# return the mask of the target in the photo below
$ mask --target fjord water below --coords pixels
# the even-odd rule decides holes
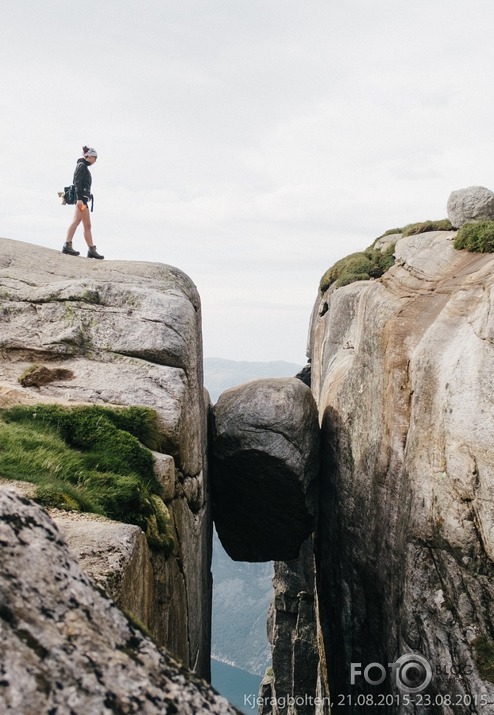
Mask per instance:
[[[252,715],[257,713],[257,699],[259,688],[262,678],[260,675],[255,675],[246,671],[217,660],[213,658],[211,661],[211,674],[213,687],[232,704],[246,715]]]

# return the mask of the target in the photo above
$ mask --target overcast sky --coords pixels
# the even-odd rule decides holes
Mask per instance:
[[[74,209],[60,206],[57,191],[70,182],[83,143],[96,147],[100,157],[92,170],[95,199],[93,230],[96,247],[109,258],[163,262],[184,270],[197,285],[203,304],[204,356],[244,360],[285,360],[304,364],[308,325],[321,274],[339,258],[366,247],[387,229],[417,221],[445,218],[449,192],[474,184],[494,189],[493,160],[494,104],[494,2],[488,0],[162,0],[3,0],[0,29],[1,143],[0,182],[0,235],[59,249]],[[83,237],[77,233],[74,246],[83,251]]]

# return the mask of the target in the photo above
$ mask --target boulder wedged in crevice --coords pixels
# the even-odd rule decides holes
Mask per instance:
[[[232,559],[242,561],[292,560],[298,556],[301,545],[313,530],[317,495],[316,487],[319,468],[319,428],[316,406],[310,389],[296,378],[269,378],[253,381],[231,389],[222,394],[213,411],[214,427],[212,450],[213,474],[213,512],[218,535],[225,549]]]

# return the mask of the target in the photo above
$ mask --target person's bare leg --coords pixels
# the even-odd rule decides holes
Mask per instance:
[[[80,209],[76,207],[73,220],[69,227],[67,231],[66,242],[71,244],[73,237],[78,226],[83,218],[81,214],[85,212],[80,212]]]
[[[81,212],[83,214],[82,218],[84,230],[84,237],[88,247],[88,258],[101,259],[105,257],[98,253],[95,246],[93,242],[91,228],[91,222],[89,213],[89,209],[85,208],[87,209]]]
[[[84,231],[84,238],[86,242],[88,247],[94,246],[92,236],[90,214],[89,209],[86,207],[83,211],[79,212],[82,214],[82,220]]]

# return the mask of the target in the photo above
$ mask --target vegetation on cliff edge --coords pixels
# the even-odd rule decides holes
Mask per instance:
[[[462,226],[459,230],[454,242],[454,248],[460,250],[465,249],[471,252],[494,252],[494,221],[482,221]]]
[[[428,221],[409,224],[402,228],[390,229],[376,239],[372,245],[363,251],[354,253],[340,260],[327,270],[321,279],[319,288],[321,292],[325,292],[330,286],[341,287],[356,281],[381,277],[394,263],[394,252],[395,242],[391,243],[382,250],[376,247],[377,242],[384,237],[398,234],[404,237],[432,231],[448,230],[454,230],[448,218],[436,221]]]
[[[423,233],[434,231],[452,231],[454,228],[448,218],[434,221],[429,220],[422,222],[418,222],[406,225],[402,228],[389,229],[376,240],[385,236],[395,234],[401,234],[402,237],[406,237]]]
[[[0,477],[31,482],[37,485],[35,500],[47,507],[96,513],[119,521],[139,525],[146,534],[149,545],[170,554],[174,544],[169,514],[161,497],[161,487],[154,474],[153,459],[150,449],[160,449],[160,439],[156,414],[153,410],[141,407],[113,409],[96,406],[67,408],[56,405],[38,405],[34,406],[18,406],[0,411]]]
[[[395,244],[393,243],[383,251],[373,248],[372,246],[361,252],[354,253],[338,261],[329,269],[325,273],[321,279],[320,284],[320,291],[323,292],[332,285],[336,287],[341,287],[356,281],[365,280],[372,278],[378,278],[394,264],[394,257],[393,253]]]

